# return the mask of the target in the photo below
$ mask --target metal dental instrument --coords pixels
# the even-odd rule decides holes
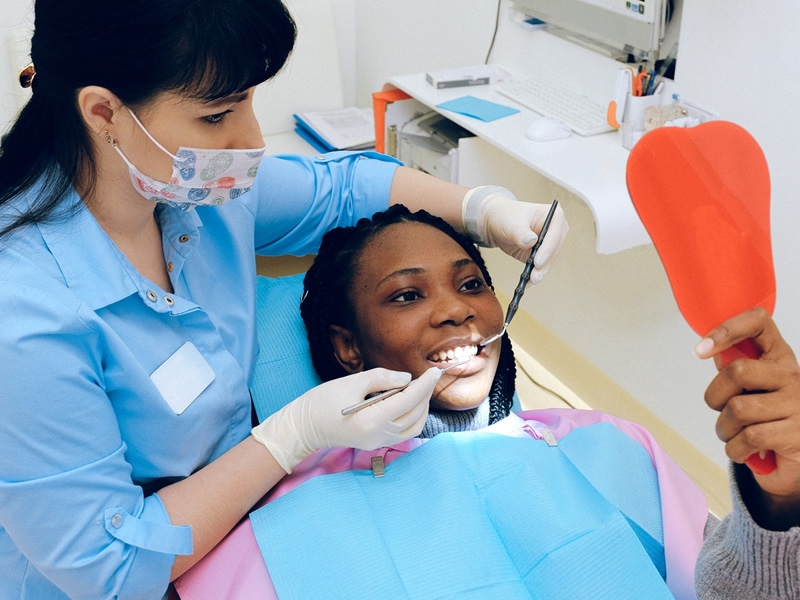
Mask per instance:
[[[352,414],[394,395],[406,389],[414,380],[402,386],[370,395],[362,401],[341,410],[341,415],[346,416]],[[472,356],[461,361],[440,369],[443,372],[456,367],[466,364],[473,357]]]
[[[519,304],[529,282],[531,273],[534,267],[534,258],[544,239],[556,210],[558,205],[558,200],[554,200],[547,215],[536,243],[532,248],[523,270],[511,301],[507,309],[506,317],[502,328],[500,332],[484,339],[478,345],[479,352],[484,347],[504,335],[513,317],[519,308]]]

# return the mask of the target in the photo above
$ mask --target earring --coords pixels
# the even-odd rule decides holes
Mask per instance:
[[[116,140],[111,133],[107,130],[103,130],[102,135],[107,143],[115,147],[117,146],[117,142]]]

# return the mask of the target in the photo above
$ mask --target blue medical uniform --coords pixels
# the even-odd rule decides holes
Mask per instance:
[[[318,157],[264,157],[253,190],[221,207],[204,207],[185,212],[159,204],[157,211],[165,256],[174,292],[167,292],[139,274],[83,206],[69,218],[24,228],[0,241],[0,484],[0,598],[158,598],[165,592],[175,555],[192,553],[191,527],[173,527],[155,489],[194,473],[247,437],[251,427],[251,404],[248,386],[257,352],[255,320],[255,253],[304,255],[315,252],[324,232],[386,208],[397,163],[380,155],[335,153]],[[199,369],[213,378],[186,407],[172,407],[151,375],[165,364],[167,384],[193,388]],[[32,201],[33,193],[0,209],[0,221],[13,217],[12,210]],[[192,350],[193,361],[169,361],[187,344]]]

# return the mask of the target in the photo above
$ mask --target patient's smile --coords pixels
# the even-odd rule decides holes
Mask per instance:
[[[429,357],[429,360],[436,363],[444,363],[440,366],[446,366],[447,363],[461,362],[477,355],[478,351],[478,345],[470,345],[468,346],[462,346],[440,351],[435,353]]]

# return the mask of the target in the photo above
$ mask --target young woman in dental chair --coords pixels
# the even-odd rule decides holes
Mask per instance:
[[[504,315],[479,252],[472,243],[436,217],[397,206],[353,226],[327,233],[314,264],[305,277],[302,309],[315,370],[326,381],[380,367],[412,373],[413,377],[472,357],[463,364],[440,374],[421,437],[371,452],[340,448],[320,451],[299,464],[266,498],[266,503],[238,527],[205,560],[175,583],[182,599],[271,597],[290,598],[480,598],[581,597],[694,598],[694,567],[709,514],[702,494],[641,427],[597,412],[566,409],[512,413],[515,370],[511,345],[506,335],[482,349],[478,342],[501,329]]]

